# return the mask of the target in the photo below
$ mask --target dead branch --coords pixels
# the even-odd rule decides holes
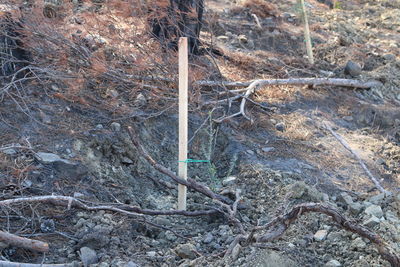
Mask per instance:
[[[389,244],[388,244],[377,234],[347,218],[334,208],[324,204],[316,203],[304,203],[295,206],[288,212],[273,219],[265,225],[255,227],[247,238],[248,242],[256,241],[257,242],[270,242],[278,238],[287,230],[290,225],[304,213],[313,212],[322,213],[329,216],[340,226],[344,229],[357,234],[364,238],[366,238],[376,245],[381,256],[386,260],[394,267],[400,267],[400,258]],[[274,229],[260,236],[255,236],[255,231],[265,230],[269,230]]]
[[[381,82],[373,80],[364,82],[359,80],[352,79],[332,78],[290,78],[288,79],[263,79],[251,81],[241,82],[214,81],[208,81],[204,80],[193,83],[194,85],[205,86],[216,86],[237,87],[247,87],[256,81],[259,82],[259,87],[275,85],[302,85],[319,86],[323,85],[332,86],[339,86],[356,88],[363,89],[369,89],[369,88],[382,86]],[[229,92],[235,93],[247,91],[247,89],[239,89],[235,90],[230,90]],[[220,94],[227,94],[225,91]]]
[[[214,200],[220,201],[226,204],[231,204],[232,200],[224,196],[215,193],[210,189],[206,186],[201,184],[190,178],[186,180],[180,178],[173,172],[165,167],[161,165],[156,162],[139,142],[139,139],[132,127],[128,127],[128,132],[130,136],[132,142],[135,147],[138,151],[147,161],[151,165],[157,170],[162,173],[168,176],[173,180],[178,183],[186,186],[196,191],[205,195]]]
[[[115,206],[108,205],[94,206],[90,206],[73,197],[65,196],[50,195],[52,196],[45,196],[27,197],[11,199],[0,201],[0,207],[11,206],[9,205],[24,203],[49,203],[55,205],[61,206],[65,206],[69,209],[75,207],[86,210],[91,211],[106,210],[115,212],[130,216],[143,217],[143,215],[180,215],[193,217],[200,216],[215,214],[219,212],[218,210],[212,210],[214,209],[206,210],[189,211],[173,210],[156,210],[142,209],[136,206],[123,205]]]
[[[385,190],[379,182],[373,175],[369,170],[365,164],[356,151],[353,150],[346,141],[346,140],[333,130],[327,122],[323,123],[324,128],[328,130],[346,149],[347,150],[355,157],[367,175],[373,182],[380,192],[385,193],[390,193],[386,190]]]
[[[242,98],[241,104],[240,107],[240,111],[234,114],[214,120],[215,122],[220,123],[227,119],[235,117],[241,115],[252,122],[252,119],[248,117],[245,113],[245,106],[246,100],[256,89],[259,85],[259,81],[254,81],[246,88],[246,92]]]
[[[0,241],[13,246],[27,249],[40,252],[48,252],[49,250],[49,245],[46,243],[41,241],[35,240],[30,239],[22,237],[9,233],[2,231],[0,231]]]
[[[289,79],[277,79],[261,80],[257,80],[250,82],[237,82],[229,83],[221,82],[218,84],[212,84],[216,82],[208,81],[199,81],[196,83],[206,86],[218,85],[222,84],[225,86],[232,86],[236,87],[247,86],[246,88],[226,91],[219,93],[222,95],[229,93],[237,93],[246,92],[242,95],[238,95],[231,97],[226,100],[222,100],[214,101],[216,103],[227,101],[232,101],[242,97],[242,99],[240,107],[240,111],[231,115],[227,116],[214,120],[215,122],[220,123],[228,119],[241,115],[248,120],[252,121],[252,119],[246,115],[245,111],[245,107],[246,101],[255,91],[263,87],[273,85],[308,85],[317,86],[322,85],[339,86],[368,89],[369,88],[383,85],[377,81],[372,81],[364,82],[357,80],[348,79],[328,78],[291,78]]]
[[[23,263],[14,262],[4,261],[0,261],[0,267],[79,267],[83,264],[76,262],[61,264],[41,264]]]

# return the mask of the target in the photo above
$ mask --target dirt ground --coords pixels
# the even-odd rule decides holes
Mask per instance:
[[[310,67],[305,56],[302,25],[296,1],[248,1],[208,0],[206,4],[206,23],[201,34],[202,40],[215,45],[225,56],[211,59],[209,54],[193,60],[192,65],[211,66],[213,73],[216,65],[223,80],[244,81],[263,78],[324,77],[374,79],[383,83],[382,87],[364,90],[324,86],[270,86],[257,91],[246,104],[246,112],[253,122],[239,116],[217,124],[213,119],[239,111],[239,102],[233,102],[231,108],[224,104],[191,111],[189,120],[190,158],[209,160],[209,162],[189,164],[190,177],[208,186],[217,193],[241,190],[243,209],[238,212],[247,231],[253,225],[263,225],[301,202],[325,202],[380,235],[399,255],[400,244],[400,75],[400,3],[392,0],[374,0],[342,1],[332,9],[322,1],[307,0],[316,64]],[[106,107],[84,105],[78,101],[68,101],[56,96],[60,89],[53,85],[39,90],[33,85],[14,95],[2,95],[0,109],[0,178],[1,200],[25,196],[54,195],[74,196],[90,204],[124,204],[157,210],[171,210],[175,208],[177,191],[173,181],[156,171],[137,153],[125,129],[130,125],[138,132],[141,141],[158,163],[177,171],[177,108],[157,110],[145,100],[139,109],[145,116],[121,116]],[[90,266],[375,266],[390,266],[370,241],[342,229],[327,216],[315,213],[302,215],[279,239],[269,243],[244,246],[233,256],[223,258],[223,254],[235,238],[237,230],[225,217],[217,215],[195,217],[175,216],[156,216],[132,217],[109,211],[87,211],[34,203],[0,208],[0,229],[50,243],[50,253],[42,254],[0,243],[0,260],[35,263],[66,263],[82,261],[82,248],[89,248],[95,255],[96,263]],[[381,194],[354,156],[324,127],[324,123],[329,123],[334,131],[344,138],[390,195]],[[188,192],[188,210],[194,211],[215,204],[198,193]],[[343,72],[348,60],[356,62],[363,68],[358,76],[351,77]],[[64,159],[48,162],[37,156],[41,152],[51,153]],[[212,89],[204,88],[204,101],[212,97]],[[263,28],[258,30],[253,14],[256,14]],[[324,233],[320,240],[317,233]]]

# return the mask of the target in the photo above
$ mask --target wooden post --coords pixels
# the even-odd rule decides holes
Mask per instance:
[[[188,42],[187,37],[181,37],[179,40],[179,148],[178,171],[178,176],[183,179],[187,180],[187,162],[184,162],[187,160],[188,142]],[[179,184],[178,187],[178,210],[186,210],[186,206],[187,190],[186,186]]]
[[[305,36],[307,54],[310,64],[314,64],[314,60],[312,48],[312,44],[310,34],[308,19],[307,13],[304,0],[300,0],[302,15],[302,16],[304,20],[304,38]]]

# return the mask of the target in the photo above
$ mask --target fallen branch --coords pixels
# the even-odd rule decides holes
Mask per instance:
[[[132,128],[133,127],[128,127],[128,132],[130,136],[132,142],[135,147],[138,151],[147,161],[153,167],[160,172],[168,176],[173,180],[179,184],[185,185],[185,186],[205,195],[214,200],[220,201],[226,204],[232,204],[232,200],[224,196],[215,193],[210,189],[206,186],[205,186],[190,178],[186,180],[179,178],[175,173],[163,166],[159,164],[154,160],[143,146],[139,143],[137,135]]]
[[[214,81],[206,81],[206,80],[194,82],[193,85],[206,86],[214,86],[237,87],[247,87],[253,83],[257,81],[259,83],[259,87],[274,85],[302,85],[319,86],[323,85],[334,86],[339,86],[356,88],[365,89],[382,86],[381,82],[373,80],[369,81],[362,81],[353,79],[331,78],[291,78],[287,79],[261,79],[252,81],[240,82]],[[237,93],[246,91],[248,89],[239,89],[235,90],[230,90],[229,92]],[[227,94],[225,91],[220,94]]]
[[[353,150],[348,144],[345,139],[335,132],[333,130],[329,125],[327,122],[323,122],[323,127],[327,130],[355,157],[367,175],[373,182],[380,192],[385,193],[390,193],[386,190],[385,190],[379,182],[373,175],[369,170],[365,164],[356,151]]]
[[[91,211],[106,210],[124,214],[130,216],[134,216],[141,217],[144,215],[181,215],[193,217],[200,216],[209,215],[214,214],[220,212],[217,210],[212,210],[214,209],[206,210],[189,211],[175,210],[155,210],[143,209],[139,207],[135,206],[124,205],[116,206],[105,205],[97,206],[90,206],[73,197],[65,196],[50,195],[52,196],[45,196],[27,197],[11,199],[0,201],[0,207],[10,206],[10,205],[22,203],[49,203],[54,205],[63,206],[67,207],[69,209],[75,207],[86,210]]]
[[[392,247],[383,240],[380,236],[366,228],[345,217],[336,209],[325,204],[313,203],[303,203],[295,206],[288,212],[273,219],[265,225],[255,227],[247,238],[246,243],[257,242],[270,242],[278,238],[288,229],[291,224],[303,214],[310,212],[322,213],[329,216],[340,226],[344,229],[360,235],[360,236],[369,240],[376,245],[381,256],[386,260],[394,267],[400,267],[400,259]],[[255,236],[255,232],[262,230],[269,230],[274,229],[273,231],[270,231],[265,234],[259,236]],[[240,236],[239,240],[243,240],[243,236]]]
[[[240,111],[234,114],[214,120],[215,122],[220,123],[227,119],[235,117],[241,115],[252,122],[252,119],[245,114],[245,104],[247,99],[256,89],[259,86],[260,82],[258,81],[254,81],[246,88],[246,92],[242,98],[241,104],[240,107]]]
[[[18,236],[7,232],[1,231],[0,232],[0,241],[13,246],[28,249],[33,251],[42,252],[48,252],[49,250],[49,245],[46,243],[41,241],[35,240],[30,239]]]
[[[82,266],[82,264],[78,262],[67,263],[61,264],[41,264],[23,263],[14,262],[4,261],[0,261],[0,267],[78,267]]]

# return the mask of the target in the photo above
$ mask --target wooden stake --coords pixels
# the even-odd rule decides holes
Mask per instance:
[[[309,27],[308,18],[305,5],[305,1],[304,0],[300,0],[301,6],[302,15],[304,20],[304,35],[306,43],[306,48],[308,57],[310,64],[314,64],[314,59],[313,55],[312,46],[311,40]]]
[[[181,37],[179,40],[179,143],[178,176],[183,179],[187,181],[187,163],[185,162],[187,159],[187,153],[188,149],[187,145],[188,141],[188,42],[187,37]],[[186,206],[187,190],[186,186],[179,184],[178,187],[178,210],[186,210]]]

